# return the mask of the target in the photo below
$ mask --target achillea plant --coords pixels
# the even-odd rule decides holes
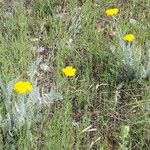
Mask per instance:
[[[3,138],[9,142],[7,143],[13,143],[6,148],[9,149],[16,148],[15,146],[14,136],[16,136],[19,131],[24,127],[25,127],[28,133],[30,132],[30,128],[32,124],[38,121],[41,116],[40,111],[44,105],[47,105],[52,103],[56,100],[60,100],[62,99],[62,95],[56,92],[55,92],[54,88],[51,88],[51,91],[41,96],[41,94],[38,85],[37,87],[37,82],[35,77],[36,69],[40,62],[40,60],[38,60],[32,64],[31,65],[28,70],[29,80],[27,81],[18,80],[18,78],[10,82],[6,89],[0,77],[0,88],[2,95],[0,95],[0,99],[2,99],[3,103],[2,107],[3,107],[4,112],[3,113],[3,117],[0,113],[0,128],[3,133]],[[32,135],[31,133],[28,135]]]
[[[116,35],[115,33],[117,45],[114,45],[114,44],[110,46],[110,48],[114,54],[118,56],[118,59],[122,65],[124,70],[126,70],[127,76],[134,76],[134,80],[133,78],[132,81],[139,81],[150,76],[150,43],[144,45],[146,46],[145,50],[144,50],[139,46],[137,41],[136,38],[139,35],[134,35],[133,33],[125,34],[119,26],[118,20],[116,18],[114,21],[114,26],[116,30]],[[114,14],[118,13],[119,10],[114,11],[116,13],[111,13],[113,10],[114,9],[110,9],[108,12],[113,16]],[[142,55],[145,53],[146,51],[146,55]]]
[[[117,53],[118,58],[120,61],[120,62],[124,67],[128,74],[130,69],[134,73],[134,77],[136,77],[132,80],[140,80],[149,76],[150,74],[150,51],[149,47],[150,45],[148,46],[144,45],[146,46],[147,56],[143,55],[144,51],[143,50],[138,44],[138,43],[135,38],[135,35],[133,34],[128,34],[124,35],[118,31],[117,35],[116,33],[116,37],[118,44],[118,46],[111,46],[111,48],[112,52],[116,55]]]

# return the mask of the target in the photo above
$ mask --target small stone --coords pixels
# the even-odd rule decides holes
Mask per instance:
[[[73,39],[71,38],[67,41],[67,44],[70,48],[73,42]]]
[[[13,13],[8,11],[5,13],[5,17],[8,18],[12,17],[13,15]]]
[[[136,24],[138,22],[136,20],[131,18],[130,21],[131,24]]]
[[[38,47],[37,52],[41,53],[45,51],[45,48],[43,47]]]
[[[50,67],[46,64],[44,63],[40,65],[40,69],[44,71],[45,72],[50,71]]]
[[[38,47],[35,46],[31,47],[31,51],[36,52],[37,48]]]

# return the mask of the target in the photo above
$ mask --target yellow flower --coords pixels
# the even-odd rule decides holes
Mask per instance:
[[[126,34],[123,38],[124,41],[131,42],[135,40],[135,36],[132,34]]]
[[[66,76],[70,77],[75,76],[76,72],[76,69],[71,66],[68,66],[64,68],[63,67],[62,71]]]
[[[107,9],[105,12],[107,16],[112,16],[118,14],[119,10],[118,8],[110,8],[112,9]]]
[[[23,82],[25,81],[19,81],[15,83],[13,88],[15,92],[16,92],[20,94],[24,94],[28,92],[32,91],[32,86],[30,82],[29,81]]]

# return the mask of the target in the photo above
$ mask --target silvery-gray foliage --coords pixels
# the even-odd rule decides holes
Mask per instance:
[[[18,78],[14,79],[8,83],[7,87],[7,91],[9,91],[7,94],[10,100],[13,90],[13,85],[19,80],[19,76]]]
[[[28,75],[30,78],[32,80],[36,73],[40,63],[41,63],[42,59],[42,57],[38,57],[40,58],[36,58],[38,59],[35,61],[29,66],[27,71]]]
[[[1,78],[0,81],[0,87],[2,95],[2,98],[0,95],[0,97],[3,101],[3,105],[5,108],[5,114],[4,116],[0,115],[0,126],[2,130],[3,128],[3,132],[7,132],[11,131],[16,132],[22,128],[25,124],[28,128],[29,126],[39,120],[37,119],[41,116],[40,111],[44,105],[47,105],[52,103],[56,101],[57,100],[62,100],[63,98],[61,94],[57,92],[56,91],[54,87],[52,87],[50,92],[49,93],[41,94],[40,91],[39,87],[37,85],[37,81],[34,77],[35,74],[39,64],[41,61],[41,59],[38,59],[37,61],[32,64],[31,65],[28,70],[31,84],[32,82],[33,90],[29,93],[24,95],[20,95],[13,92],[13,87],[14,83],[18,80],[18,78],[13,80],[9,82],[7,88],[5,88],[4,83],[3,85]]]
[[[42,98],[43,98],[43,102],[50,103],[52,103],[57,100],[62,100],[63,98],[61,94],[56,92],[54,89],[54,87],[52,87],[50,92],[49,93],[44,95]]]
[[[118,46],[114,46],[114,44],[111,48],[112,52],[116,54],[120,60],[120,62],[124,65],[125,69],[127,66],[130,71],[132,69],[135,74],[134,75],[136,78],[136,80],[142,80],[142,79],[150,76],[150,44],[145,44],[145,50],[143,50],[134,40],[131,44],[130,42],[128,43],[124,41],[123,40],[122,38],[124,34],[121,34],[121,31],[117,31],[120,33],[117,36],[117,37],[119,44]],[[146,51],[146,53],[144,56],[144,51]]]

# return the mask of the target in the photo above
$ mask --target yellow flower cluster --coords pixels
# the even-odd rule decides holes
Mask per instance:
[[[68,66],[64,68],[63,67],[62,72],[66,75],[64,76],[70,77],[75,76],[76,73],[76,69],[71,66]],[[109,16],[113,16],[119,13],[119,9],[117,8],[109,8],[111,9],[107,9],[105,12],[106,15]],[[132,34],[126,34],[123,38],[124,41],[131,42],[135,40],[135,36]]]
[[[118,8],[110,8],[112,9],[107,9],[105,12],[107,16],[113,16],[117,14],[118,14],[119,10]]]
[[[32,86],[30,82],[29,81],[23,82],[25,81],[19,81],[15,83],[14,87],[14,91],[20,94],[24,94],[28,92],[32,91]],[[76,69],[71,66],[66,66],[66,67],[62,69],[62,73],[63,72],[65,76],[70,77],[71,77],[75,76],[76,72]],[[119,13],[119,9],[117,8],[109,8],[111,9],[107,9],[105,12],[106,15],[109,16],[113,16]],[[135,38],[134,34],[127,34],[123,36],[123,40],[127,42],[131,42],[135,40]]]
[[[32,91],[32,84],[28,81],[19,81],[15,83],[13,87],[13,89],[16,93],[21,94],[25,94],[31,91]],[[64,68],[63,67],[62,72],[66,75],[64,76],[70,77],[75,76],[76,72],[76,69],[71,66],[68,66]]]
[[[20,94],[26,94],[28,92],[32,91],[32,86],[30,82],[28,81],[24,82],[26,81],[19,81],[15,83],[13,88],[15,92],[19,93]]]
[[[62,72],[68,77],[70,77],[75,76],[76,72],[76,69],[71,66],[68,66],[64,68],[63,67]]]
[[[109,16],[113,16],[119,13],[119,9],[117,8],[109,8],[111,9],[107,9],[105,12],[106,15]],[[123,40],[127,42],[132,42],[136,39],[135,38],[134,34],[126,34],[125,36],[124,34]]]
[[[135,36],[132,34],[126,34],[123,38],[124,41],[131,42],[135,40]]]

